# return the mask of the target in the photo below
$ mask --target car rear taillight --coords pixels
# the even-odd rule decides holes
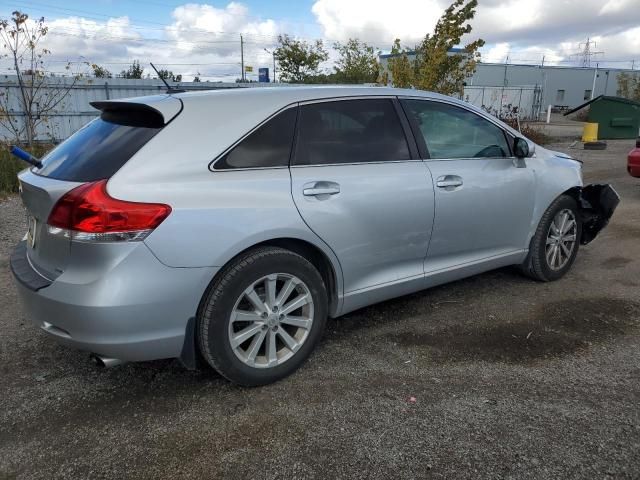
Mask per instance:
[[[171,207],[165,204],[132,202],[112,198],[106,191],[107,179],[94,182],[83,184],[70,191],[57,201],[47,220],[49,233],[56,235],[63,235],[79,241],[139,241],[147,237],[171,212]]]

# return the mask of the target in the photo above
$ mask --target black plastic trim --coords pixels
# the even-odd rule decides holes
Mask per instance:
[[[586,245],[596,238],[599,232],[606,227],[620,201],[620,197],[610,184],[590,184],[583,187],[580,192],[579,201],[583,222],[582,235],[580,243]]]
[[[400,106],[403,110],[407,119],[414,137],[415,141],[417,145],[420,157],[425,160],[430,159],[430,156],[426,142],[415,119],[415,117],[407,112],[406,102],[407,98],[402,98],[398,98]],[[428,101],[426,98],[423,100]],[[412,101],[415,98],[411,98]]]
[[[196,325],[196,321],[195,317],[190,317],[187,323],[183,345],[179,359],[179,360],[186,369],[191,370],[201,370],[205,365],[199,354],[198,347],[196,343],[196,334],[195,329]]]
[[[25,287],[32,291],[37,291],[50,285],[53,282],[45,278],[32,268],[27,257],[27,243],[25,239],[24,241],[19,242],[10,257],[10,268],[17,281]]]
[[[410,153],[411,159],[416,160],[420,160],[421,158],[418,148],[414,133],[411,127],[406,113],[402,107],[398,98],[396,96],[393,100],[393,104],[396,111],[397,116],[401,124],[408,146]]]

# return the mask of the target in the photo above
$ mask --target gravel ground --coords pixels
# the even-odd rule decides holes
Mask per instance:
[[[8,269],[8,253],[26,230],[19,201],[13,197],[0,203],[0,469],[0,478],[350,478],[640,478],[640,181],[626,176],[625,161],[633,141],[616,141],[604,153],[569,149],[567,142],[551,147],[579,154],[585,161],[586,181],[612,182],[623,199],[610,226],[596,241],[582,249],[571,273],[557,283],[543,284],[524,279],[511,269],[503,269],[370,307],[331,322],[319,348],[305,367],[288,379],[263,388],[245,389],[233,386],[211,372],[187,372],[175,361],[150,362],[100,370],[89,363],[87,354],[56,345],[25,320]]]

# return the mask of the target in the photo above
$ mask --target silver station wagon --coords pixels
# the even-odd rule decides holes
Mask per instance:
[[[555,281],[571,269],[580,245],[590,242],[609,220],[620,199],[609,185],[583,186],[580,161],[536,145],[490,115],[466,103],[428,92],[370,87],[285,87],[182,93],[92,103],[102,114],[42,158],[42,165],[19,173],[20,192],[28,214],[28,231],[10,261],[27,314],[39,328],[60,342],[91,352],[98,363],[109,366],[128,361],[179,358],[189,369],[208,364],[231,381],[244,385],[261,385],[281,379],[301,365],[319,341],[327,320],[371,304],[500,267],[515,265],[537,281]]]

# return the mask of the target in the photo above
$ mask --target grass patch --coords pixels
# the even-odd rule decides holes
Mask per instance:
[[[18,192],[18,185],[17,174],[30,165],[12,155],[9,150],[10,146],[6,144],[0,144],[0,198]],[[47,151],[51,149],[51,145],[37,145],[32,149],[22,147],[37,157],[43,156]]]

